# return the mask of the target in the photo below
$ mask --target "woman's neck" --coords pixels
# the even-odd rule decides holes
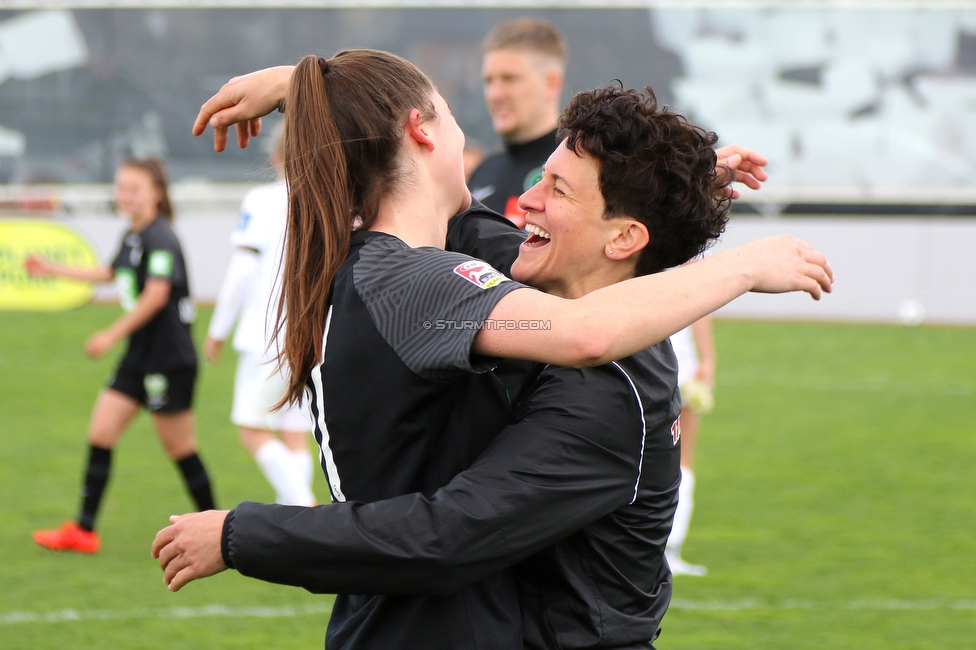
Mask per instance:
[[[397,237],[413,248],[427,246],[444,249],[446,240],[449,219],[454,213],[451,208],[440,205],[430,196],[424,196],[417,191],[408,196],[390,199],[382,201],[377,217],[368,230],[383,232]]]
[[[547,293],[568,299],[575,299],[580,298],[592,292],[632,278],[636,277],[636,261],[625,260],[610,262],[603,261],[598,264],[588,267],[583,260],[579,260],[577,266],[555,279],[545,283],[536,284],[530,279],[515,278],[540,289]]]
[[[157,215],[155,212],[148,212],[146,213],[130,215],[130,219],[131,229],[136,232],[141,232],[144,230],[156,219]]]

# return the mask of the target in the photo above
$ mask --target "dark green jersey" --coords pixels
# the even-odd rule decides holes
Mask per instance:
[[[171,293],[167,304],[149,323],[129,336],[128,349],[120,365],[137,372],[151,373],[196,366],[197,359],[189,329],[195,315],[195,308],[189,295],[189,283],[182,249],[170,223],[166,219],[157,217],[143,232],[128,231],[123,238],[121,247],[112,264],[122,307],[128,311],[135,307],[148,279],[155,278],[170,281]]]

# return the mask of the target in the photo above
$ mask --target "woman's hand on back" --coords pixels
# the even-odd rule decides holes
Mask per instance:
[[[751,189],[758,190],[763,182],[769,178],[763,166],[768,165],[768,160],[756,151],[737,145],[729,145],[715,149],[717,157],[717,167],[727,166],[733,171],[733,181],[742,183]],[[733,199],[739,198],[740,194],[731,184],[723,188],[723,193]]]
[[[196,136],[202,135],[209,124],[214,130],[214,150],[220,152],[226,148],[229,126],[236,126],[238,147],[243,148],[248,146],[251,137],[256,137],[261,132],[261,118],[279,108],[287,92],[294,66],[280,66],[260,70],[252,73],[232,78],[210,99],[202,106],[194,123],[192,132]]]

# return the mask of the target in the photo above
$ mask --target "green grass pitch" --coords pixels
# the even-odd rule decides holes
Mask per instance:
[[[765,323],[718,321],[716,327],[719,362],[716,411],[705,417],[696,453],[697,502],[685,557],[710,569],[706,578],[679,577],[658,649],[960,649],[976,647],[976,561],[972,557],[976,511],[976,330],[964,328]],[[0,313],[0,481],[4,495],[0,518],[0,648],[321,648],[332,599],[225,573],[169,594],[148,551],[152,538],[170,514],[186,512],[191,504],[144,415],[137,420],[116,451],[114,473],[99,521],[104,547],[95,557],[53,553],[34,545],[29,534],[36,528],[56,526],[76,513],[88,418],[96,395],[120,352],[93,363],[82,354],[84,338],[117,317],[118,308],[97,305],[61,314]],[[201,453],[212,473],[219,505],[229,507],[244,499],[270,500],[273,492],[237,441],[228,419],[235,359],[230,351],[218,366],[202,365],[196,411]],[[203,310],[195,333],[202,338],[210,311]],[[325,500],[325,483],[317,476],[316,491]]]

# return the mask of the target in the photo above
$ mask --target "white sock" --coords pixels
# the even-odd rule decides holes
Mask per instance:
[[[257,464],[276,492],[276,503],[287,505],[298,505],[309,506],[315,504],[315,498],[308,486],[302,479],[300,469],[288,449],[278,440],[272,440],[263,445],[258,451],[255,457]]]
[[[680,559],[682,546],[688,533],[693,509],[695,480],[693,472],[685,467],[681,467],[681,480],[678,492],[678,502],[675,513],[672,529],[667,544],[667,553]]]
[[[314,477],[313,468],[313,463],[311,453],[307,450],[300,450],[298,451],[290,450],[291,454],[299,473],[298,475],[305,485],[307,485],[310,492]]]

